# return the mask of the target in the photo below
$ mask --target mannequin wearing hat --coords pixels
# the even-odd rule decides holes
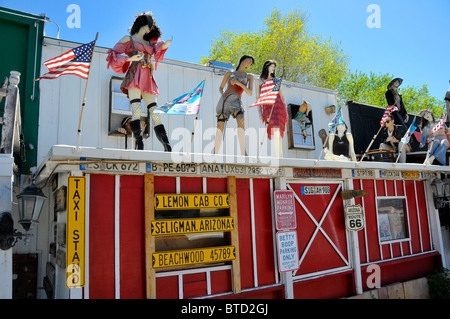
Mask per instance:
[[[392,112],[395,120],[395,124],[403,126],[407,131],[408,128],[406,124],[408,122],[409,118],[408,114],[404,105],[401,94],[398,93],[398,88],[402,83],[404,79],[398,78],[394,78],[389,84],[385,93],[385,95],[388,106],[396,105],[399,111]]]
[[[166,51],[171,43],[171,39],[165,42],[160,41],[161,31],[155,23],[152,13],[148,12],[137,16],[130,30],[130,35],[125,36],[115,45],[113,49],[108,50],[107,61],[107,68],[111,67],[116,73],[125,74],[125,77],[121,85],[120,89],[129,98],[132,111],[132,118],[130,124],[136,143],[135,149],[143,150],[143,130],[141,126],[141,98],[146,102],[148,116],[147,123],[148,128],[150,117],[153,123],[156,136],[163,145],[165,151],[171,151],[171,147],[164,127],[158,114],[152,113],[157,106],[156,102],[159,91],[153,76],[153,72],[157,69],[158,62],[162,60]],[[152,63],[152,55],[156,62],[154,67]]]

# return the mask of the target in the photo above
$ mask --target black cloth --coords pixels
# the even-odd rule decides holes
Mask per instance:
[[[338,135],[336,135],[334,136],[333,145],[333,154],[336,155],[343,155],[347,157],[349,154],[349,142],[345,133],[341,139]]]
[[[407,129],[406,125],[404,122],[405,118],[406,120],[407,112],[403,102],[401,93],[399,95],[400,99],[398,104],[395,104],[395,98],[394,93],[390,90],[388,89],[385,94],[386,99],[388,106],[395,105],[396,105],[399,110],[391,113],[394,116],[395,124],[400,125]]]
[[[406,131],[403,126],[398,125],[394,125],[393,133],[392,136],[398,140],[400,142],[404,135],[405,135]],[[381,143],[385,143],[386,144],[391,145],[391,142],[389,142],[385,141],[389,138],[388,129],[385,125],[381,130],[380,135],[382,140]],[[397,143],[393,143],[395,146],[396,147],[398,148],[398,141]]]

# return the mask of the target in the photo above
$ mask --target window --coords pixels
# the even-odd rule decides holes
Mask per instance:
[[[121,127],[121,124],[123,119],[128,116],[132,117],[132,112],[129,100],[125,94],[120,90],[120,86],[124,78],[113,76],[115,77],[111,77],[110,84],[110,103],[109,126],[109,135],[113,135],[124,136],[116,131]],[[147,112],[145,104],[143,100],[141,101],[142,109],[142,114],[141,119],[143,119],[147,116]]]
[[[379,236],[380,242],[384,242],[405,239],[409,236],[407,232],[406,223],[406,198],[397,198],[386,197],[384,198],[377,198],[377,212],[378,226]]]
[[[306,107],[301,105],[293,104],[288,104],[287,108],[289,119],[287,127],[288,143],[289,149],[315,149],[314,139],[314,135],[312,118],[312,112],[311,107],[308,102]]]

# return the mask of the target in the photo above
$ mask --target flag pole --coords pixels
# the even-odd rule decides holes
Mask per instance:
[[[77,143],[76,150],[79,150],[79,145],[81,134],[81,127],[82,117],[86,100],[86,95],[91,68],[92,68],[94,51],[95,51],[96,42],[98,38],[98,33],[97,31],[96,36],[94,42],[94,44],[91,57],[91,61],[88,72],[85,87],[84,94],[80,115],[77,133],[78,134],[77,139]]]
[[[395,163],[394,166],[397,164],[400,157],[400,155],[402,152],[405,145],[406,144],[402,142],[402,146],[400,151],[399,152]],[[415,124],[416,117],[415,116],[411,124],[408,129],[407,133],[409,138],[410,138],[410,131],[413,124]]]
[[[197,122],[199,115],[200,107],[197,112],[196,117],[194,121],[194,125],[193,130],[191,134],[191,142],[190,149],[191,151],[192,147],[195,131]],[[205,78],[203,82],[206,83],[206,75]],[[204,86],[203,85],[202,94],[203,95]]]
[[[371,142],[361,158],[359,162],[360,164],[364,158],[374,142],[381,130],[384,126],[385,125],[381,126],[380,127],[380,128],[376,134],[373,138]]]

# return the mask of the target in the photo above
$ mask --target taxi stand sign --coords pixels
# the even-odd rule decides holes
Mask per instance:
[[[67,229],[66,234],[67,238],[66,251],[66,285],[67,289],[74,288],[84,287],[85,283],[85,209],[86,193],[85,176],[68,176],[67,199]]]
[[[346,228],[350,231],[358,231],[364,228],[365,224],[363,210],[361,205],[350,205],[345,207],[345,220]]]

